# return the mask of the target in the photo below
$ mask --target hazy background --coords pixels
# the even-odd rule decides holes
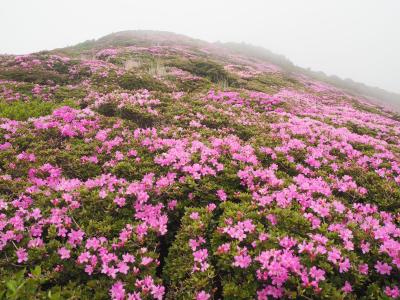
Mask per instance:
[[[110,1],[96,0],[0,0],[0,53],[20,54],[70,45],[122,30],[141,29],[166,30],[213,42],[218,41],[245,42],[262,46],[286,57],[299,66],[323,71],[329,75],[334,74],[344,78],[349,78],[396,92],[400,92],[400,0],[249,0],[245,1],[227,0],[161,0],[157,1],[115,0]]]

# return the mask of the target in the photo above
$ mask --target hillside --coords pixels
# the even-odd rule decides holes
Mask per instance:
[[[66,48],[20,56],[0,55],[0,299],[279,299],[400,299],[400,115],[372,103],[373,88],[350,87],[325,77],[297,67],[285,58],[249,45],[209,43],[165,32],[125,31]]]

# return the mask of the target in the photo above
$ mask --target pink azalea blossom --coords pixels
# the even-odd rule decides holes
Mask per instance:
[[[248,255],[238,255],[234,257],[234,261],[233,266],[234,266],[242,268],[246,268],[250,265],[252,261],[250,256]]]
[[[27,251],[23,248],[19,248],[16,252],[17,258],[18,258],[17,262],[20,263],[28,261],[28,255]]]
[[[121,281],[117,281],[119,282],[114,283],[110,290],[110,294],[112,299],[115,300],[121,300],[125,299],[125,292],[124,285]]]
[[[71,254],[70,250],[69,250],[64,247],[63,247],[58,250],[58,254],[59,254],[61,259],[66,260],[64,259],[69,259],[70,257],[70,252]]]
[[[211,296],[211,295],[205,292],[206,291],[201,291],[199,292],[198,292],[196,296],[196,300],[209,300]]]
[[[352,288],[351,284],[347,281],[345,281],[345,283],[342,289],[345,293],[350,293],[352,292]]]
[[[375,268],[378,273],[382,275],[390,275],[392,268],[391,266],[386,263],[381,263],[383,262],[379,261],[375,264]]]

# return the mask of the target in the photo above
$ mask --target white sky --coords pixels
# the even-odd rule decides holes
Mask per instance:
[[[121,30],[140,29],[166,30],[209,41],[226,41],[245,42],[262,46],[287,57],[299,66],[306,67],[384,88],[391,91],[400,92],[400,0],[249,0],[245,1],[227,0],[158,0],[111,0],[0,0],[0,53],[20,54],[70,45]]]

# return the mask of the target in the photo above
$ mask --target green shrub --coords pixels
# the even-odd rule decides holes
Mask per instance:
[[[156,122],[160,122],[160,117],[149,113],[137,107],[125,107],[120,110],[119,115],[121,118],[133,121],[140,127],[146,128],[148,127],[152,127],[154,126]]]
[[[57,73],[56,71],[47,70],[38,68],[28,70],[12,68],[13,69],[4,69],[0,70],[0,79],[4,79],[11,80],[41,84],[49,84],[50,81],[56,84],[66,84],[69,80],[67,75]]]
[[[234,77],[224,70],[223,66],[217,63],[210,60],[191,60],[185,61],[181,60],[177,60],[170,63],[170,65],[181,69],[189,72],[195,75],[208,78],[212,83],[218,83],[224,81],[230,85],[236,85],[237,81]]]
[[[400,210],[400,189],[399,185],[394,182],[381,177],[374,171],[366,171],[360,168],[347,169],[346,174],[351,175],[358,185],[366,188],[369,192],[364,197],[360,197],[355,195],[349,194],[344,195],[347,201],[351,203],[353,202],[372,203],[377,205],[381,210],[390,211],[394,213]]]
[[[192,92],[205,90],[209,90],[211,85],[211,84],[209,80],[205,78],[200,78],[202,79],[190,80],[177,80],[176,85],[177,85],[177,89],[183,91],[188,92]]]
[[[59,102],[61,102],[65,100],[66,99],[78,99],[76,100],[82,99],[86,96],[87,92],[85,90],[81,89],[74,89],[64,86],[62,86],[55,90],[54,95],[54,101]]]
[[[0,117],[7,118],[20,121],[24,121],[30,118],[33,118],[48,115],[57,107],[66,106],[76,107],[77,105],[71,100],[67,100],[60,103],[48,102],[43,101],[34,99],[35,100],[23,101],[16,101],[10,102],[0,101]]]
[[[286,76],[279,74],[272,73],[258,76],[247,81],[245,85],[246,88],[252,90],[263,92],[271,94],[277,92],[280,88],[289,87],[295,88],[301,86],[296,80]]]
[[[30,271],[29,278],[26,274],[27,270],[23,269],[6,277],[0,278],[0,299],[20,300],[31,299],[42,299],[57,300],[62,299],[59,289],[55,288],[46,292],[45,292],[40,289],[40,285],[46,282],[45,276],[43,276],[40,265],[36,267]]]
[[[131,90],[146,89],[152,91],[167,91],[169,90],[167,86],[163,83],[147,74],[141,75],[136,75],[131,73],[127,73],[118,78],[118,83],[120,87],[124,89]]]
[[[261,221],[262,217],[257,211],[256,207],[247,202],[243,201],[242,203],[233,203],[228,201],[219,206],[223,209],[223,213],[219,219],[219,228],[223,228],[227,224],[224,222],[228,219],[233,220],[234,223],[241,220],[251,219],[256,228],[255,232],[248,235],[247,239],[242,242],[236,240],[232,241],[226,234],[222,234],[218,229],[213,232],[212,245],[212,249],[216,259],[216,272],[219,276],[221,281],[223,298],[226,299],[253,299],[259,284],[256,279],[255,274],[255,269],[253,264],[247,269],[241,269],[232,266],[233,257],[234,257],[237,246],[243,246],[247,240],[254,240],[257,236],[258,232],[264,232],[265,230],[264,226]],[[227,253],[222,254],[218,253],[218,246],[231,241],[230,249],[232,250]]]
[[[211,264],[204,272],[199,271],[193,272],[192,271],[194,265],[193,252],[189,245],[189,239],[195,239],[200,236],[204,238],[208,230],[212,214],[203,208],[187,208],[183,217],[181,226],[176,236],[174,241],[170,247],[163,271],[164,278],[169,287],[169,290],[166,299],[194,299],[197,292],[204,290],[211,292],[214,284],[215,271]],[[198,213],[200,218],[197,220],[190,219],[190,215],[193,213]],[[203,248],[207,247],[207,244],[204,244],[199,247]]]

